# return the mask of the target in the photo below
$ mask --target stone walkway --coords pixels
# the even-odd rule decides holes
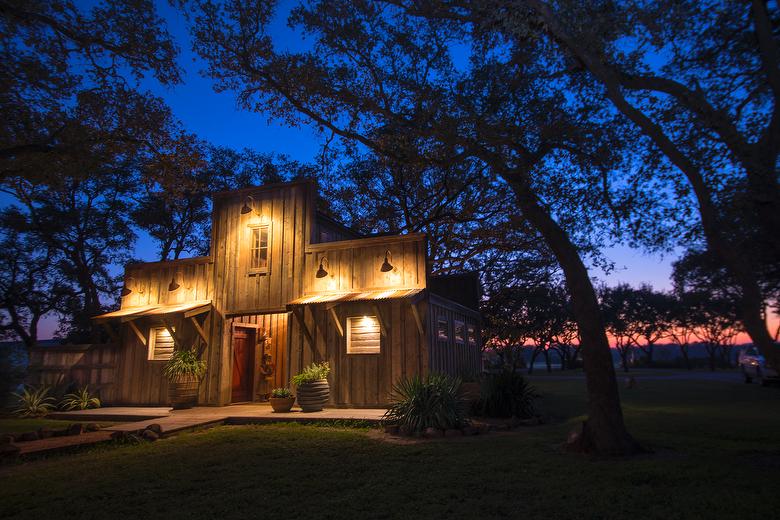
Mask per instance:
[[[274,413],[269,404],[247,404],[219,407],[197,407],[186,410],[173,410],[169,408],[153,407],[110,407],[88,410],[56,413],[51,415],[52,419],[99,422],[108,421],[119,423],[96,432],[91,432],[76,436],[56,437],[34,441],[19,443],[21,456],[61,450],[75,446],[92,444],[109,441],[113,432],[139,433],[152,424],[157,424],[162,428],[162,437],[189,430],[226,424],[258,424],[282,422],[310,422],[334,420],[358,420],[378,423],[386,411],[382,409],[341,409],[329,408],[319,412],[305,413],[295,409],[288,413]]]

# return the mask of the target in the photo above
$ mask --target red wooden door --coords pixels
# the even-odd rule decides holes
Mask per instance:
[[[250,340],[250,335],[243,331],[236,328],[233,335],[233,361],[232,384],[232,402],[237,402],[250,401],[252,394],[252,379],[253,373],[252,369],[253,349]]]

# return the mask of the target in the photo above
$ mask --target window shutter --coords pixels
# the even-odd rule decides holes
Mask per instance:
[[[347,354],[378,354],[380,351],[380,343],[381,333],[379,321],[376,316],[364,316],[360,317],[347,317]]]

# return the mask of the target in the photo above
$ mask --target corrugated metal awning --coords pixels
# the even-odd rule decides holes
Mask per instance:
[[[396,289],[380,290],[345,292],[330,292],[313,294],[304,296],[290,302],[288,305],[302,305],[322,303],[362,301],[372,301],[392,299],[407,298],[414,296],[422,292],[424,289]]]
[[[126,320],[139,318],[145,316],[157,316],[176,313],[186,313],[191,316],[206,312],[211,309],[211,300],[201,300],[191,302],[172,304],[163,304],[124,308],[114,311],[93,317],[92,319],[103,321],[115,318],[122,318]]]

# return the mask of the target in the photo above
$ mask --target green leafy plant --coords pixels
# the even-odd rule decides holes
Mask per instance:
[[[21,394],[16,393],[12,394],[17,400],[17,407],[12,411],[16,415],[26,417],[35,417],[45,415],[55,408],[54,403],[55,399],[49,395],[49,387],[43,386],[37,388],[25,386]]]
[[[407,428],[409,432],[421,432],[430,427],[441,429],[459,428],[466,423],[466,404],[460,393],[461,381],[457,378],[439,374],[431,374],[424,378],[417,376],[401,380],[394,385],[391,395],[391,405],[382,420],[392,424]]]
[[[329,362],[323,362],[321,363],[314,363],[306,367],[298,374],[291,379],[291,383],[296,386],[300,386],[300,385],[313,382],[319,380],[326,379],[330,372]]]
[[[480,415],[492,417],[509,417],[528,418],[534,415],[534,402],[538,395],[534,387],[527,382],[519,373],[508,370],[488,375],[482,380],[480,399],[476,407],[476,412]]]
[[[88,386],[85,386],[72,393],[65,395],[60,405],[63,408],[67,410],[83,410],[91,408],[98,408],[101,406],[101,402],[99,398],[90,394]]]
[[[192,377],[199,379],[205,374],[207,365],[205,361],[199,359],[196,349],[183,349],[179,350],[175,350],[166,364],[164,368],[164,375],[171,381],[183,378]]]
[[[292,393],[290,389],[286,388],[274,388],[271,393],[271,397],[276,398],[288,398],[292,397]]]

